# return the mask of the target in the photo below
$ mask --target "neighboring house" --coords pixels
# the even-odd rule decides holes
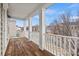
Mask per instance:
[[[16,25],[16,37],[24,37],[25,33],[24,35],[24,27],[20,27]]]
[[[36,26],[32,26],[32,31],[40,32],[39,31],[39,26],[37,24]]]
[[[32,27],[32,31],[40,32],[39,31],[39,26],[37,25],[33,26]],[[27,32],[29,29],[29,27],[26,27]]]
[[[72,36],[78,36],[79,38],[79,29],[77,23],[71,23],[70,29],[71,29]]]
[[[24,37],[25,34],[28,36],[29,27],[26,27],[26,31],[28,32],[24,33],[24,27],[20,27],[16,25],[16,36],[19,37]],[[34,32],[38,32],[39,30],[39,28],[37,24],[36,26],[32,26],[32,31]]]
[[[63,27],[63,23],[60,23],[56,25],[47,26],[46,29],[47,29],[46,32],[49,32],[55,34],[65,35],[64,31],[65,27],[64,25]],[[71,36],[78,36],[79,38],[79,28],[77,23],[76,22],[72,22],[69,24],[69,28],[70,30]]]
[[[64,30],[65,26],[63,26],[63,23],[60,23],[56,25],[51,24],[53,25],[47,26],[46,27],[46,31],[47,33],[56,34],[65,35],[64,31],[66,30]],[[69,26],[70,32],[71,32],[71,36],[78,36],[79,38],[79,30],[78,26],[76,22],[71,22]],[[33,31],[38,32],[39,32],[39,26],[37,24],[36,26],[32,26],[32,31],[35,32]],[[20,32],[22,33],[24,29],[23,27],[17,27],[19,26],[15,27],[19,29],[18,30],[22,31]],[[29,29],[27,26],[26,28],[27,32]]]

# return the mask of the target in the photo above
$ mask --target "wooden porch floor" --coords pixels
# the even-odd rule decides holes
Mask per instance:
[[[54,56],[52,54],[45,50],[43,50],[43,51],[39,49],[37,45],[31,41],[27,40],[29,39],[23,38],[17,38],[13,39],[10,39],[8,46],[6,51],[5,56]]]

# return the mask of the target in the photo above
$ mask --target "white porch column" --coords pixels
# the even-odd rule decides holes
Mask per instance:
[[[44,43],[45,38],[45,34],[44,36],[45,30],[45,8],[41,8],[39,11],[39,48],[43,50],[43,48],[45,41]]]
[[[4,13],[3,4],[1,4],[1,55],[3,55],[4,47]]]
[[[29,17],[28,22],[29,29],[29,33],[28,36],[29,34],[29,38],[31,41],[31,37],[32,29],[32,17]]]
[[[4,14],[5,18],[5,46],[7,42],[6,42],[8,39],[8,22],[7,13],[7,9],[8,7],[6,3],[4,7],[5,7],[5,13],[4,11],[5,15]]]
[[[3,33],[4,37],[4,44],[3,42],[4,46],[4,48],[3,55],[5,53],[8,43],[8,21],[7,14],[8,4],[3,4],[4,12],[4,35]]]
[[[24,37],[26,37],[26,20],[24,20]]]
[[[26,20],[28,19],[24,20],[24,36],[28,38],[28,33],[27,29],[28,25],[28,20]]]
[[[8,38],[7,28],[8,30],[7,25],[7,12],[8,4],[7,3],[5,4],[1,4],[1,55],[4,55],[5,53],[5,52],[7,45],[7,38],[8,40],[7,36]]]

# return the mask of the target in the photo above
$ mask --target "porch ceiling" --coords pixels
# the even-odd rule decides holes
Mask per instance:
[[[11,3],[9,4],[8,5],[8,15],[11,17],[15,18],[24,19],[28,17],[28,16],[32,16],[36,10],[40,9],[42,7],[46,7],[51,4],[43,3]]]

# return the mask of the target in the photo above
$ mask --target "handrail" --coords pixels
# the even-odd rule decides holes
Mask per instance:
[[[79,37],[67,36],[57,34],[45,33],[44,34],[44,35],[48,35],[47,34],[51,36],[57,36],[62,37],[60,36],[64,37],[71,38],[79,39]]]

